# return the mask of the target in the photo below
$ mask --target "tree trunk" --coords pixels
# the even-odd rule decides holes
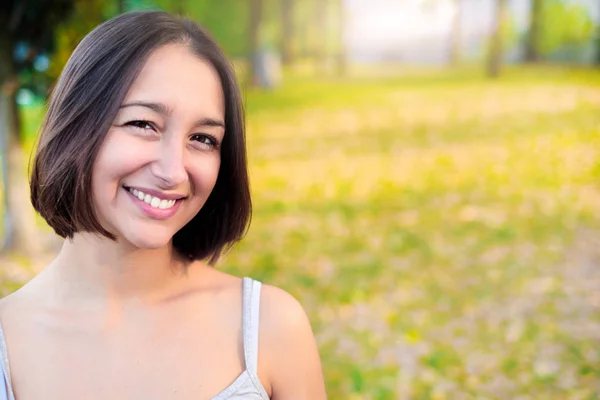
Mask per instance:
[[[338,17],[338,43],[337,66],[337,71],[339,76],[345,75],[347,71],[347,59],[345,39],[346,13],[346,11],[343,0],[336,0],[336,4]]]
[[[503,52],[503,48],[502,37],[503,29],[507,15],[507,0],[496,0],[496,7],[495,16],[492,34],[490,41],[490,44],[487,70],[489,77],[494,78],[499,76],[502,62]]]
[[[311,16],[310,11],[310,3],[306,0],[296,4],[296,25],[295,25],[297,29],[296,34],[299,40],[299,48],[298,56],[303,61],[310,57],[309,56],[311,51],[310,46],[310,34],[311,30],[309,21]]]
[[[2,155],[4,212],[3,218],[4,226],[4,232],[2,250],[9,250],[31,255],[38,252],[41,248],[38,238],[35,220],[35,214],[30,202],[28,182],[26,171],[26,160],[20,135],[20,118],[16,101],[16,92],[18,88],[18,84],[12,63],[12,47],[8,35],[4,34],[0,41],[0,58],[2,62],[0,80],[0,133],[4,151]]]
[[[260,80],[258,66],[260,46],[260,28],[262,16],[262,12],[263,0],[251,0],[250,21],[250,52],[249,63],[250,81],[253,86],[257,86],[260,84]]]
[[[13,237],[13,224],[11,211],[8,198],[10,196],[8,180],[8,135],[9,129],[8,120],[9,122],[8,98],[0,92],[0,161],[2,187],[2,207],[3,211],[1,215],[2,221],[2,233],[3,231],[2,241],[0,244],[0,249],[8,249],[12,243]]]
[[[598,31],[596,37],[596,52],[597,50],[596,58],[597,64],[600,65],[600,28],[598,28],[597,31]],[[598,10],[600,13],[600,1],[598,1]]]
[[[30,195],[26,170],[26,153],[19,137],[20,127],[20,119],[17,104],[15,100],[15,93],[10,96],[5,96],[5,108],[9,116],[9,132],[7,162],[7,178],[8,186],[7,201],[9,213],[10,232],[6,236],[5,248],[28,255],[37,253],[41,250],[36,227],[35,214],[30,202]]]
[[[313,16],[316,26],[316,30],[319,40],[317,41],[315,51],[315,62],[317,69],[321,74],[325,74],[326,70],[328,54],[328,47],[327,49],[329,34],[328,36],[327,21],[327,12],[330,5],[328,1],[320,0],[314,7],[312,11],[314,12]]]
[[[452,22],[452,28],[451,37],[450,50],[449,65],[456,65],[460,60],[461,54],[461,10],[461,0],[454,0],[454,14]]]
[[[294,0],[283,0],[282,5],[282,42],[281,46],[282,54],[282,61],[284,65],[289,65],[293,62],[292,45],[293,38],[294,34]]]
[[[540,36],[542,31],[541,22],[542,24],[542,0],[531,0],[531,6],[528,39],[526,45],[526,49],[525,60],[528,62],[537,62],[540,60],[539,47]]]

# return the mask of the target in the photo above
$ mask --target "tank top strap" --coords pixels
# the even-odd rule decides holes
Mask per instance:
[[[12,391],[10,371],[8,358],[8,354],[5,337],[3,331],[1,323],[0,326],[0,400],[14,400],[14,395]]]
[[[259,322],[261,283],[246,276],[243,280],[243,339],[246,368],[249,372],[257,374],[258,348]]]

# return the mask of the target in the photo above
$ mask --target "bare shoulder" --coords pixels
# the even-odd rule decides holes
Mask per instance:
[[[261,367],[271,387],[273,400],[282,399],[326,399],[321,363],[316,342],[307,313],[297,299],[287,292],[279,288],[264,284],[261,296],[260,329],[260,360]]]
[[[283,333],[287,330],[294,330],[302,326],[306,330],[310,330],[310,325],[308,317],[302,305],[296,298],[286,291],[274,286],[262,284],[261,301],[261,324],[262,328],[261,333],[269,334],[270,333],[278,334]]]
[[[48,267],[52,263],[48,263],[45,267],[35,273],[30,279],[25,282],[18,283],[14,282],[15,290],[0,299],[0,314],[4,310],[9,310],[12,312],[13,309],[21,310],[23,308],[30,308],[38,305],[47,303],[49,290],[47,290],[48,284]]]
[[[8,296],[6,297],[0,298],[0,324],[1,324],[3,317],[2,319],[6,305],[9,300]]]
[[[0,299],[0,326],[2,329],[5,336],[6,336],[8,332],[12,331],[15,325],[19,326],[32,315],[32,301],[27,297],[26,285]]]
[[[15,308],[18,310],[20,306],[21,307],[26,303],[27,295],[26,291],[27,283],[24,286],[9,294],[4,297],[0,298],[0,322],[2,321],[4,316],[8,313],[12,313]]]

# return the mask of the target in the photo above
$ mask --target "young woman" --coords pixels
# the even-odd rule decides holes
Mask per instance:
[[[75,50],[54,89],[40,137],[31,179],[31,198],[35,208],[65,241],[56,259],[20,290],[0,301],[0,398],[23,400],[166,399],[317,399],[326,398],[317,347],[307,317],[297,301],[280,289],[225,274],[212,267],[224,249],[241,239],[247,227],[251,210],[246,164],[243,107],[233,70],[215,42],[193,22],[160,12],[138,12],[119,16],[94,29]]]

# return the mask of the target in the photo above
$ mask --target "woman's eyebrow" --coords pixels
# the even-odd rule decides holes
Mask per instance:
[[[144,107],[150,109],[155,112],[162,115],[167,116],[171,115],[171,109],[165,105],[161,103],[150,102],[140,101],[135,101],[127,103],[121,105],[120,108],[135,107]],[[221,120],[213,118],[208,117],[204,117],[197,121],[194,126],[203,127],[218,127],[225,128],[225,123]]]
[[[145,107],[150,109],[157,113],[167,116],[171,114],[171,110],[165,105],[161,103],[148,102],[140,101],[135,101],[127,103],[121,105],[120,108],[134,107],[136,106]]]
[[[225,124],[223,121],[219,120],[213,118],[205,117],[196,122],[195,126],[201,127],[200,126],[216,127],[220,127],[225,128]]]

